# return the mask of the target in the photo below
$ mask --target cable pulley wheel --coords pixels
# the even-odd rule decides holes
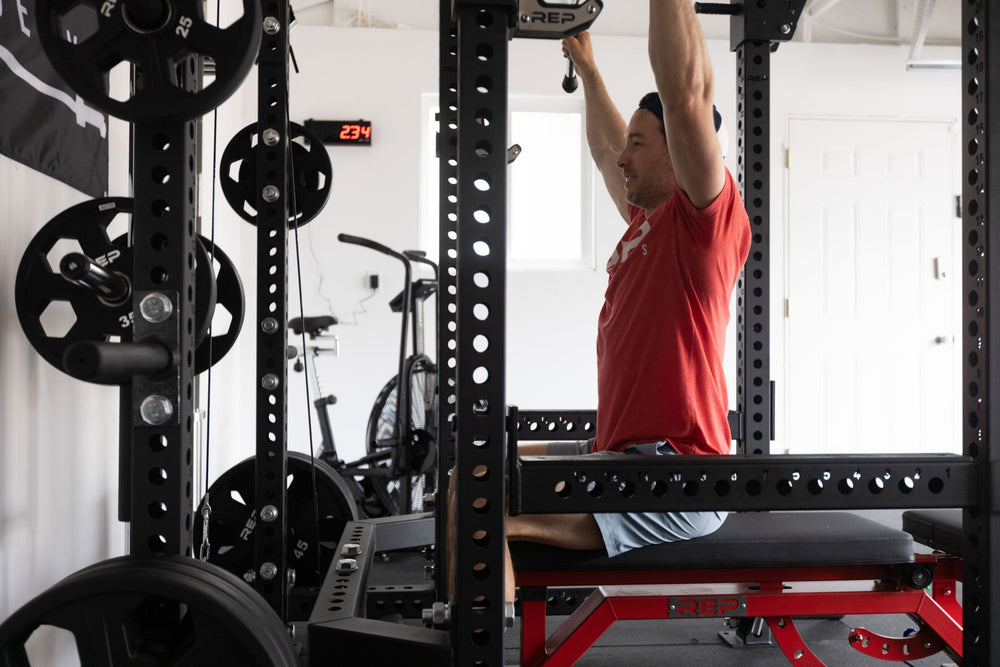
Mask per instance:
[[[297,655],[282,621],[247,584],[216,566],[179,556],[145,557],[126,556],[95,564],[67,577],[20,608],[0,625],[0,664],[28,667],[41,663],[33,662],[28,642],[37,630],[46,633],[57,627],[72,637],[81,666],[137,667],[141,665],[246,665],[250,667],[297,667]]]
[[[217,107],[239,87],[254,63],[261,41],[261,7],[257,0],[242,0],[242,16],[226,25],[215,26],[205,21],[202,0],[36,0],[36,21],[41,44],[54,69],[84,99],[102,111],[129,122],[192,120]],[[131,94],[127,97],[111,89],[110,72],[120,64],[131,64],[134,73]],[[214,78],[199,88],[202,61],[214,62]],[[240,6],[230,0],[226,8]],[[69,34],[71,27],[82,34]]]
[[[290,170],[289,181],[293,186],[294,199],[289,201],[289,227],[301,226],[316,217],[325,205],[330,193],[332,181],[332,168],[328,152],[321,140],[305,127],[294,123],[289,123]],[[258,197],[265,184],[258,183],[258,155],[260,142],[267,143],[267,137],[261,137],[256,122],[239,131],[225,148],[220,163],[219,174],[220,186],[229,204],[239,216],[252,224],[256,224]]]
[[[103,198],[84,202],[64,211],[43,226],[29,244],[20,262],[15,282],[15,302],[19,320],[27,338],[38,353],[52,365],[66,373],[64,355],[72,345],[83,342],[132,343],[132,291],[133,249],[129,241],[133,200],[128,198]],[[217,362],[232,347],[241,327],[244,308],[242,286],[230,260],[216,248],[215,261],[219,267],[217,276],[207,248],[208,241],[199,237],[195,257],[195,313],[196,369],[198,373],[209,367],[209,356]],[[224,310],[231,316],[227,326],[213,327],[211,340],[207,336],[208,328]],[[99,384],[117,384],[119,380],[75,376]],[[65,273],[79,270],[72,283]],[[122,228],[113,240],[110,235],[114,228]]]
[[[345,481],[328,465],[317,459],[315,465],[308,455],[298,452],[287,452],[287,498],[286,515],[288,567],[295,570],[295,586],[306,588],[319,587],[331,562],[345,524],[357,519],[357,509]],[[255,476],[256,457],[250,457],[237,464],[221,475],[209,488],[208,495],[211,512],[208,523],[210,547],[208,561],[240,577],[253,572],[255,561],[253,534],[262,522],[257,515]],[[194,521],[194,542],[196,549],[203,539],[202,521]],[[316,484],[314,489],[313,480],[314,471]]]

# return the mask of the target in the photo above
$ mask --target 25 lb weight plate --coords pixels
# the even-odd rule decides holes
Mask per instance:
[[[332,182],[332,166],[324,144],[309,129],[294,123],[289,123],[290,140],[289,147],[291,152],[289,181],[293,186],[294,200],[289,201],[289,227],[302,225],[313,219],[324,207],[329,196]],[[256,225],[258,196],[264,184],[258,183],[258,145],[261,139],[257,124],[253,123],[237,133],[225,148],[220,163],[220,184],[227,201],[241,218]]]
[[[239,87],[255,60],[261,40],[261,9],[258,0],[242,0],[242,15],[230,24],[218,28],[205,20],[202,0],[37,0],[35,8],[39,39],[54,68],[79,95],[102,111],[131,122],[158,120],[191,120],[218,106]],[[130,63],[134,68],[134,89],[129,97],[119,100],[109,88],[110,72],[121,63]],[[71,14],[89,13],[97,28],[92,34],[68,36],[63,18]],[[214,61],[214,79],[199,90],[190,91],[185,83],[200,78],[196,56]],[[239,0],[227,0],[223,4],[226,10],[240,6]]]

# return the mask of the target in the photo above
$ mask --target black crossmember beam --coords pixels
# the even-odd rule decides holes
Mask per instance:
[[[383,665],[403,663],[417,665],[452,665],[452,654],[448,631],[365,618],[370,591],[368,580],[375,554],[381,545],[392,544],[399,548],[424,546],[434,539],[434,524],[422,518],[407,520],[390,518],[351,522],[345,526],[333,563],[320,590],[308,625],[308,654],[317,658],[335,656],[338,664]],[[384,598],[376,593],[372,603]]]
[[[520,456],[512,469],[510,513],[575,513],[689,510],[778,510],[962,507],[975,503],[976,475],[971,458],[956,455],[868,456],[775,455],[767,456],[626,456],[618,458],[578,456]]]

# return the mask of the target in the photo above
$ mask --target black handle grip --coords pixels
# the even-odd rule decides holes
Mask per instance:
[[[734,4],[722,3],[696,2],[694,4],[696,13],[701,14],[728,15],[738,15],[742,13],[743,9],[743,4],[739,2]]]
[[[107,270],[82,253],[74,252],[68,254],[61,259],[59,267],[61,275],[68,281],[74,284],[92,289],[109,301],[119,301],[125,299],[129,294],[129,287],[128,282],[118,275]]]
[[[578,79],[576,75],[575,68],[572,60],[568,60],[567,72],[562,81],[562,88],[567,93],[573,93],[578,87]]]
[[[408,259],[414,262],[421,263],[430,266],[434,271],[436,276],[438,268],[437,264],[426,256],[426,251],[418,250],[404,250],[403,253]]]
[[[173,356],[168,348],[158,343],[115,343],[91,341],[76,342],[67,347],[63,356],[63,365],[67,373],[79,379],[129,382],[132,375],[153,375],[166,370],[173,364]]]
[[[341,242],[363,246],[381,253],[406,261],[406,257],[403,255],[375,241],[361,237],[340,233],[337,238]]]

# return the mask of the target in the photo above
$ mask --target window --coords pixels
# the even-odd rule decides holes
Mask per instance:
[[[508,268],[525,270],[594,269],[594,217],[593,194],[595,170],[591,163],[584,133],[582,99],[511,97],[509,103],[509,143],[519,145],[522,151],[508,169]],[[435,153],[437,95],[425,95],[423,107],[425,132],[422,177],[422,222],[424,246],[436,254],[438,222],[438,164]]]

